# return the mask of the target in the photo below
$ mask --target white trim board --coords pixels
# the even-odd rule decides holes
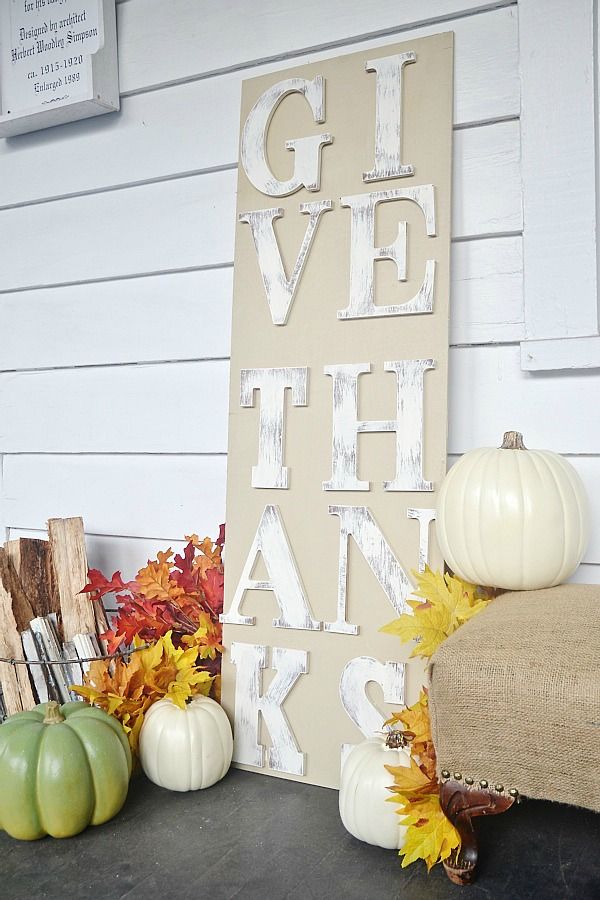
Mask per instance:
[[[519,25],[522,112],[521,123],[524,231],[523,241],[525,340],[522,345],[521,366],[527,371],[600,367],[600,325],[598,316],[597,195],[597,0],[578,0],[573,4],[560,0],[519,0]]]

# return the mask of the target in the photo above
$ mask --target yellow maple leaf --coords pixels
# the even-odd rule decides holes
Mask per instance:
[[[415,597],[422,598],[423,602],[410,599],[407,602],[413,613],[405,613],[379,630],[397,636],[404,643],[415,639],[417,643],[410,656],[431,657],[441,643],[466,621],[479,612],[490,602],[490,598],[481,596],[476,586],[447,573],[434,572],[426,565],[424,573],[413,573],[417,581],[417,587],[414,592]]]
[[[419,794],[423,791],[429,789],[431,785],[430,779],[424,774],[415,760],[411,757],[409,766],[384,766],[387,770],[394,778],[394,785],[388,788],[392,793],[403,796],[400,801],[396,797],[390,798],[390,802],[395,802],[405,804],[410,797],[410,795]]]
[[[443,813],[438,794],[430,794],[413,801],[406,812],[403,824],[408,825],[403,847],[400,853],[402,857],[402,868],[406,867],[418,859],[423,859],[426,863],[428,871],[438,862],[447,858],[453,850],[460,845],[460,837],[456,829]]]

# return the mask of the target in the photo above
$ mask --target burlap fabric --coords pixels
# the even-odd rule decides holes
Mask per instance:
[[[430,711],[439,771],[444,770],[516,789],[525,796],[567,803],[600,811],[600,585],[565,585],[549,589],[503,594],[445,641],[432,658],[430,668]]]

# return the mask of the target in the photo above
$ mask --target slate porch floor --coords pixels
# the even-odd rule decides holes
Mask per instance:
[[[337,792],[234,770],[220,783],[209,790],[177,795],[155,787],[140,774],[134,777],[125,807],[115,820],[66,841],[47,839],[32,843],[19,843],[0,832],[0,897],[4,900],[157,900],[161,898],[223,900],[231,898],[277,900],[405,898],[409,900],[463,899],[524,900],[595,900],[600,897],[600,814],[530,800],[502,815],[478,822],[482,860],[477,884],[466,888],[452,886],[438,865],[429,876],[420,862],[402,871],[396,854],[358,842],[343,830],[337,811]]]

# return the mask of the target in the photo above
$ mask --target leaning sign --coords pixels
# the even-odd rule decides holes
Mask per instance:
[[[350,55],[247,81],[243,85],[237,233],[235,254],[227,508],[228,533],[224,624],[223,703],[234,721],[236,764],[253,770],[328,786],[339,784],[340,761],[348,747],[379,730],[393,708],[415,699],[424,677],[420,663],[409,661],[396,640],[379,629],[405,610],[412,590],[411,572],[426,564],[442,565],[429,528],[435,515],[436,490],[446,470],[447,386],[453,35],[442,34]]]
[[[0,137],[6,137],[109,112],[119,110],[118,69],[117,62],[115,0],[2,0],[0,7]]]

